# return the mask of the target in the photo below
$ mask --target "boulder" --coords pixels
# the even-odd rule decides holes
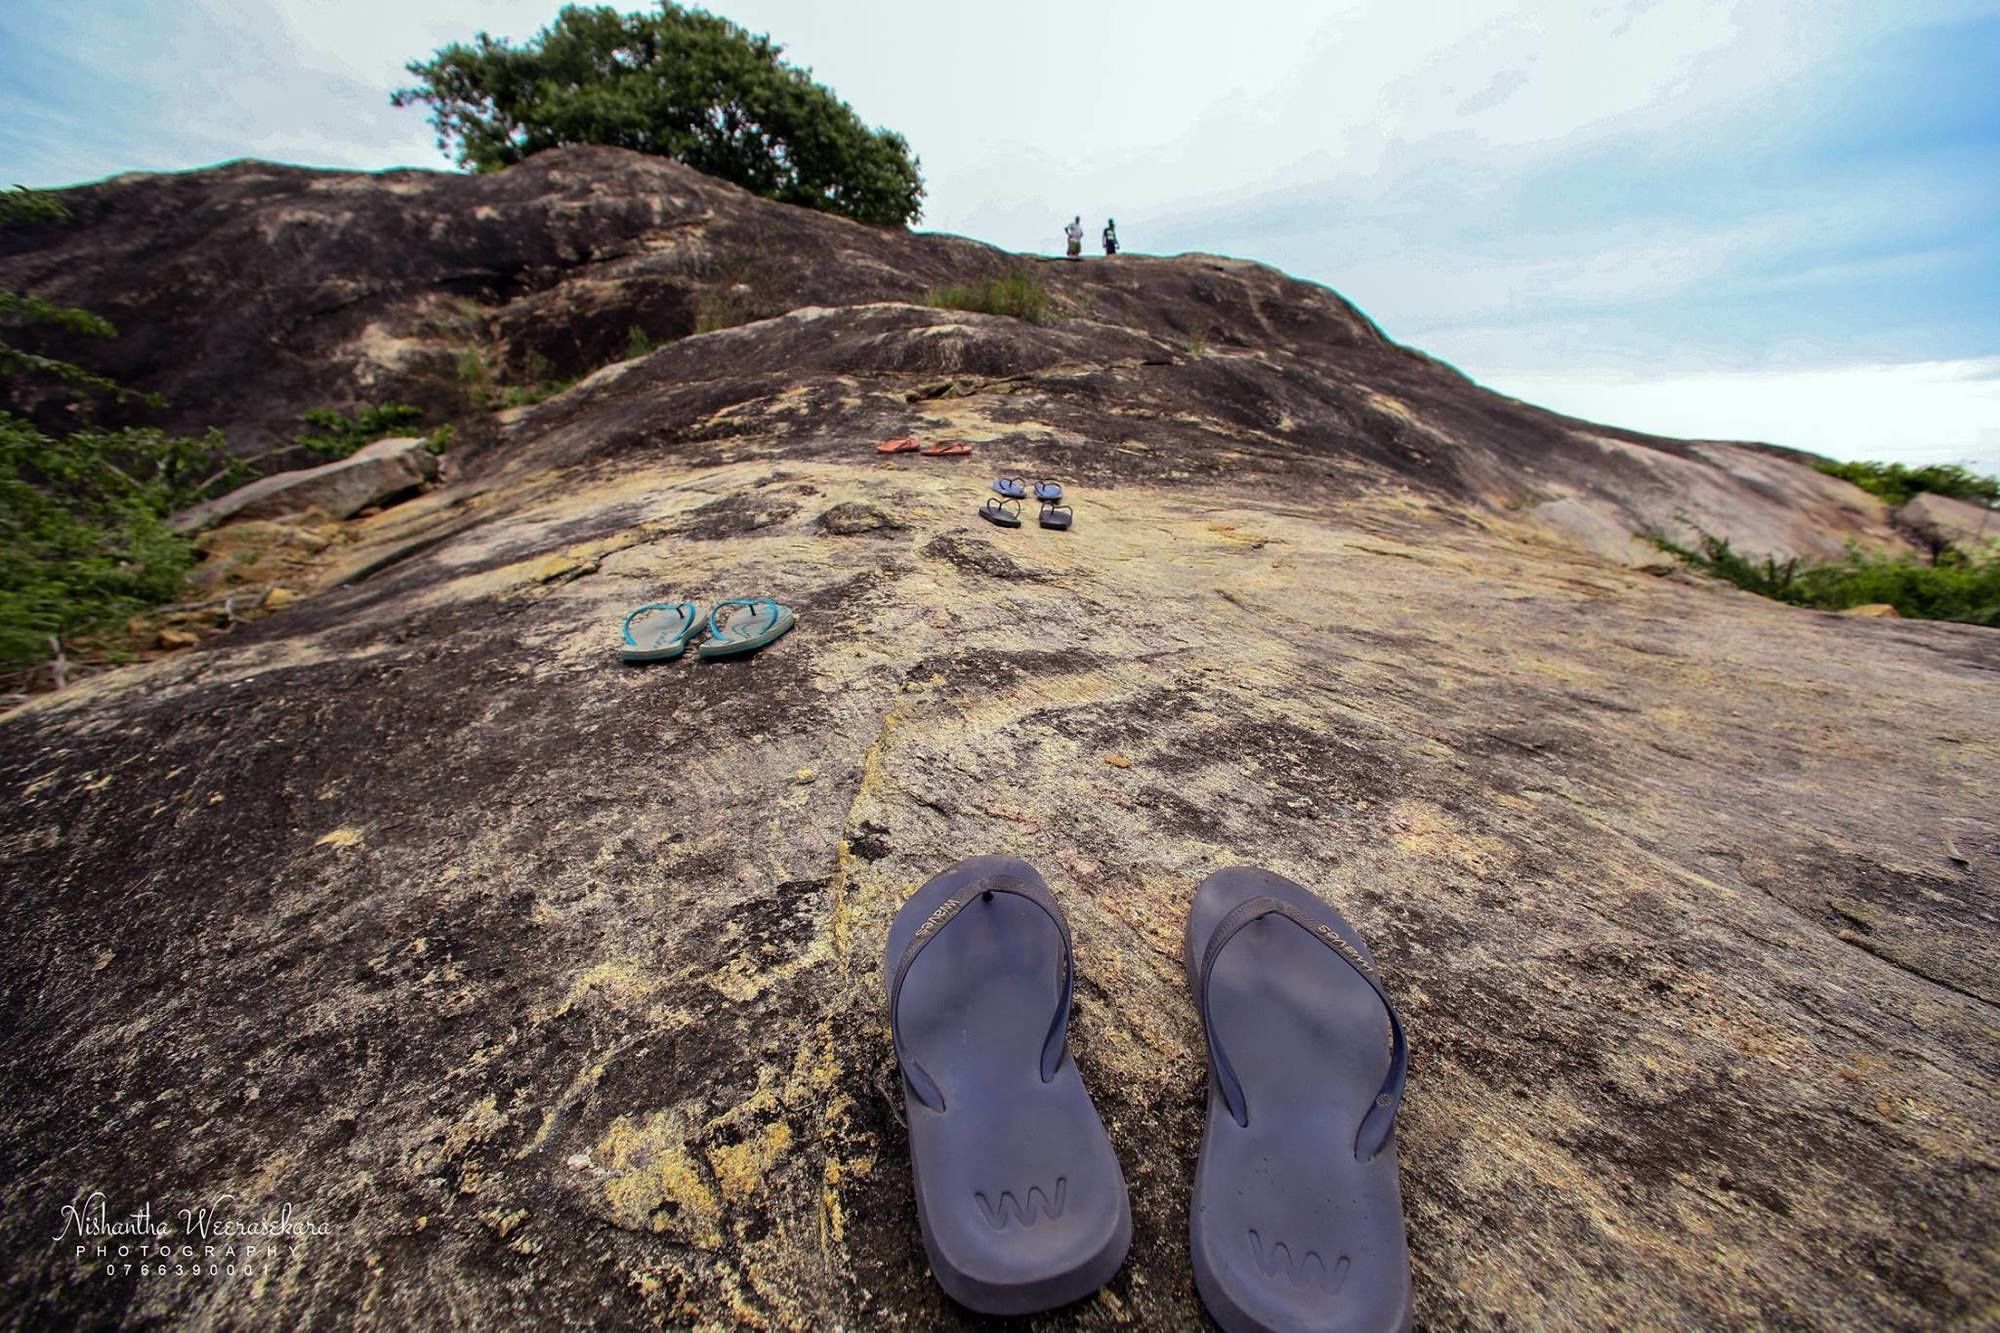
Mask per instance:
[[[1839,614],[1852,617],[1873,618],[1900,618],[1900,613],[1895,606],[1885,603],[1870,603],[1858,605],[1844,609]]]
[[[335,518],[346,518],[385,499],[416,489],[437,477],[438,461],[422,438],[398,437],[373,442],[346,458],[317,467],[272,474],[173,516],[174,528],[189,533],[227,522],[270,518],[316,510]]]
[[[1960,499],[1924,492],[1892,511],[1895,522],[1923,544],[1947,543],[1963,551],[1972,551],[1988,543],[2000,543],[2000,512]]]

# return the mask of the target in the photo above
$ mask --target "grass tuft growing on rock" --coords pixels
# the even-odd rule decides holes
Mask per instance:
[[[1853,548],[1840,560],[1814,563],[1794,558],[1749,557],[1735,550],[1727,539],[1698,529],[1695,544],[1691,547],[1657,534],[1652,539],[1655,545],[1690,567],[1754,593],[1793,605],[1838,611],[1864,605],[1889,604],[1905,618],[1948,620],[2000,628],[2000,556],[1967,555],[1947,548],[1928,566],[1910,557],[1894,558]]]
[[[1015,269],[999,277],[979,284],[947,286],[928,293],[925,304],[935,307],[1014,317],[1033,323],[1049,323],[1052,318],[1051,302],[1047,290],[1035,275],[1025,270]]]

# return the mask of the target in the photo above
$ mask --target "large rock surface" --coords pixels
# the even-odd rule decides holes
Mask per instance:
[[[64,193],[75,222],[0,230],[0,284],[102,312],[121,332],[114,342],[52,345],[170,403],[145,419],[189,431],[221,426],[240,451],[259,455],[292,439],[306,410],[408,402],[459,424],[463,443],[491,444],[484,410],[498,385],[528,386],[585,374],[626,357],[635,331],[653,343],[798,310],[921,301],[929,291],[993,278],[1025,261],[968,239],[873,227],[760,199],[672,162],[609,148],[570,148],[488,176],[405,170],[366,175],[246,161],[199,172],[124,176]],[[845,326],[795,323],[754,357],[765,375],[1068,372],[1080,381],[1049,421],[1102,438],[1106,420],[1142,430],[1148,447],[1199,468],[1277,475],[1397,475],[1427,488],[1524,513],[1613,559],[1636,564],[1656,557],[1633,533],[1707,528],[1755,554],[1839,556],[1848,541],[1901,545],[1879,500],[1765,446],[1669,440],[1563,418],[1484,391],[1448,366],[1389,341],[1369,319],[1331,291],[1238,259],[1128,255],[1078,264],[1029,260],[1068,323],[1030,338],[907,337],[879,320],[852,331],[875,336],[865,348],[844,347]]]
[[[1203,1047],[1178,957],[1192,887],[1216,866],[1260,862],[1322,889],[1366,932],[1408,1020],[1415,1064],[1400,1139],[1421,1325],[1432,1327],[1984,1326],[2000,1312],[2000,920],[2000,634],[1970,626],[1834,617],[1630,568],[1568,535],[1642,518],[1652,486],[1812,542],[1880,527],[1881,512],[1775,451],[1645,440],[1502,401],[1383,339],[1332,294],[1234,261],[1121,259],[1052,273],[1063,301],[1095,309],[1048,328],[878,299],[826,303],[679,341],[502,419],[456,480],[293,558],[305,600],[190,651],[92,678],[0,718],[4,1234],[9,1314],[35,1324],[967,1327],[925,1272],[880,984],[887,923],[921,879],[964,854],[1011,849],[1040,865],[1071,914],[1080,979],[1071,1042],[1133,1187],[1132,1259],[1105,1291],[1036,1327],[1198,1327],[1184,1222],[1203,1113]],[[247,1277],[107,1277],[55,1240],[62,1207],[93,1190],[164,1219],[204,1202],[326,1225]],[[379,190],[425,235],[438,189],[601,198],[642,170],[711,202],[702,237],[767,207],[624,156],[562,154],[482,181],[275,176],[371,217]],[[793,605],[800,627],[753,659],[626,668],[614,656],[618,619],[640,601],[759,594]],[[1072,533],[993,530],[972,515],[996,473],[1061,476],[1077,504]],[[857,230],[818,267],[861,271],[874,244],[986,263],[977,246]],[[971,462],[878,457],[873,443],[902,432],[973,440]],[[691,243],[664,221],[633,253]],[[1193,310],[1230,335],[1187,346]]]

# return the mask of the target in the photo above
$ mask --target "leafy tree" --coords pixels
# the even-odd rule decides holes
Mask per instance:
[[[100,391],[124,397],[133,397],[109,379],[66,360],[40,354],[13,341],[8,335],[36,325],[102,338],[114,337],[115,331],[108,322],[84,309],[57,304],[29,294],[0,289],[0,375],[11,377],[39,376],[59,380],[76,389]],[[18,186],[0,194],[0,226],[21,225],[68,221],[72,215],[55,195]]]
[[[770,198],[878,224],[902,224],[918,217],[923,190],[917,162],[901,134],[867,128],[847,105],[803,71],[780,60],[782,47],[711,14],[663,0],[658,13],[621,14],[611,8],[566,6],[533,40],[518,46],[480,32],[472,44],[454,43],[406,67],[420,82],[391,95],[394,106],[428,103],[440,148],[454,154],[460,166],[495,171],[552,146],[606,144],[671,158]]]
[[[52,382],[86,399],[93,392],[153,402],[84,367],[19,346],[6,335],[37,326],[97,337],[115,336],[113,327],[99,316],[27,293],[0,290],[0,667],[18,667],[50,656],[51,639],[111,629],[136,610],[173,598],[194,557],[190,542],[169,525],[165,516],[249,475],[247,466],[231,454],[221,431],[179,438],[155,429],[77,430],[61,436],[46,435],[27,419],[17,391],[31,384]],[[0,194],[0,227],[65,221],[71,215],[55,196],[17,188]]]

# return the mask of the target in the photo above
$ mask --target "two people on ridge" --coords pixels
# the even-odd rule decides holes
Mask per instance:
[[[1081,259],[1083,231],[1079,214],[1064,228],[1067,258]],[[1116,255],[1118,251],[1118,240],[1115,228],[1115,219],[1108,219],[1102,233],[1102,246],[1107,257]]]

